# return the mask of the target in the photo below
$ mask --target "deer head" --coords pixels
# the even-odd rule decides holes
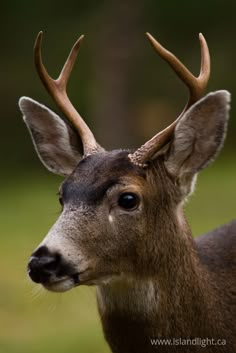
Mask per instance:
[[[66,92],[66,85],[77,55],[83,36],[76,42],[57,80],[53,80],[48,74],[42,62],[41,51],[42,33],[40,33],[35,43],[35,62],[37,71],[44,85],[67,119],[63,121],[59,116],[43,105],[29,98],[22,97],[19,104],[39,157],[45,166],[52,172],[66,177],[60,188],[61,214],[45,238],[32,255],[28,267],[28,272],[33,281],[43,284],[47,289],[54,291],[65,291],[80,284],[100,284],[114,279],[122,275],[134,277],[152,276],[154,270],[159,272],[164,267],[168,257],[175,253],[173,235],[184,226],[181,209],[183,202],[193,189],[197,173],[215,159],[223,144],[227,123],[230,97],[227,91],[219,91],[204,95],[210,72],[210,59],[207,44],[203,36],[199,36],[201,48],[201,69],[199,77],[194,77],[178,59],[164,48],[148,33],[148,39],[156,51],[172,68],[189,89],[190,95],[187,105],[178,118],[168,127],[159,133],[134,152],[125,150],[105,151],[96,141],[92,133],[70,101]],[[179,235],[178,242],[182,241]]]

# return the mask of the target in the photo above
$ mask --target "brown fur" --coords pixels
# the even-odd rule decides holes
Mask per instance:
[[[190,230],[185,220],[181,208],[176,213],[178,194],[173,182],[164,170],[162,161],[159,159],[152,171],[148,173],[149,185],[154,185],[158,179],[158,185],[149,197],[149,207],[148,222],[151,227],[156,223],[156,231],[151,229],[141,241],[135,253],[139,254],[136,260],[135,267],[136,287],[144,280],[151,280],[155,289],[155,294],[151,303],[147,301],[147,305],[152,305],[152,316],[144,312],[138,314],[132,309],[127,308],[126,313],[116,302],[117,308],[112,305],[112,311],[108,310],[114,295],[108,284],[100,288],[98,298],[103,297],[104,302],[100,311],[106,337],[114,353],[152,352],[156,351],[169,352],[170,347],[152,347],[150,343],[150,337],[172,338],[193,338],[197,337],[204,338],[226,339],[227,346],[207,347],[207,352],[235,352],[235,327],[232,323],[236,316],[236,295],[235,288],[236,266],[235,262],[236,246],[236,225],[235,221],[224,235],[224,239],[230,238],[227,244],[222,247],[223,240],[214,243],[214,247],[210,246],[214,232],[195,242],[192,238]],[[177,346],[171,348],[172,352],[201,352],[204,348],[197,346]],[[229,253],[233,261],[229,264],[224,258],[219,271],[215,262],[219,262],[221,256],[227,258]],[[123,297],[134,290],[134,282],[130,281],[130,286],[124,286]],[[210,258],[215,267],[216,272],[212,273],[212,267],[207,264],[206,257]],[[136,304],[134,299],[133,305],[134,309]],[[111,282],[111,286],[117,286]],[[170,191],[166,195],[166,190]],[[222,228],[223,233],[226,228]]]

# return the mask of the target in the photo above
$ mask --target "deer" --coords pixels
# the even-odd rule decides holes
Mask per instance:
[[[97,304],[105,338],[113,353],[191,352],[203,352],[232,353],[236,351],[236,220],[199,237],[193,237],[184,213],[184,205],[194,190],[198,173],[214,161],[223,146],[229,117],[230,93],[224,89],[204,94],[210,75],[210,57],[208,45],[203,35],[199,34],[201,53],[201,66],[199,76],[193,75],[179,59],[160,44],[151,34],[147,33],[148,40],[156,52],[174,71],[180,80],[188,87],[189,99],[180,115],[167,127],[135,150],[122,149],[107,151],[97,142],[93,134],[68,97],[67,84],[84,36],[80,37],[73,47],[58,78],[54,80],[48,73],[43,63],[41,51],[43,33],[39,32],[35,43],[34,52],[35,67],[43,84],[63,115],[63,119],[47,107],[28,97],[20,98],[19,105],[39,158],[49,171],[65,177],[59,189],[59,199],[62,209],[59,217],[46,236],[30,257],[27,272],[31,280],[54,292],[64,292],[81,285],[96,286]],[[182,340],[211,340],[205,348],[202,344],[176,344]]]

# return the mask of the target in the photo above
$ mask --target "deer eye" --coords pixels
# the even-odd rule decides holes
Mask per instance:
[[[137,195],[133,193],[125,192],[127,193],[122,193],[119,197],[118,201],[118,205],[122,208],[128,210],[132,210],[136,208],[139,204],[140,199],[139,199],[138,195]]]

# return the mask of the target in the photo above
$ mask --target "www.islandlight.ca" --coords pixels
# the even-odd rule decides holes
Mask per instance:
[[[150,338],[150,342],[152,346],[198,346],[205,347],[209,346],[226,345],[226,339],[205,338],[195,337],[197,338]]]

